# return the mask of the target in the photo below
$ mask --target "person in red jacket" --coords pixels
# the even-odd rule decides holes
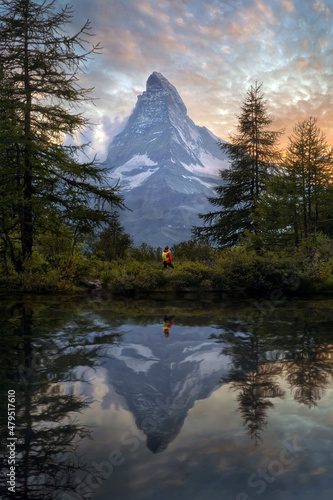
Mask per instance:
[[[165,269],[168,267],[174,268],[173,264],[172,263],[172,256],[168,246],[165,246],[162,256],[164,268]]]

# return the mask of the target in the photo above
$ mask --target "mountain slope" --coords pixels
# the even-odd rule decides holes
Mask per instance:
[[[114,138],[110,146],[106,162],[107,167],[113,167],[112,178],[120,180],[127,207],[133,210],[122,213],[120,219],[126,231],[132,235],[136,244],[143,242],[156,246],[170,245],[191,238],[191,226],[201,224],[197,214],[208,212],[211,208],[206,197],[214,195],[213,186],[219,182],[218,177],[219,170],[228,167],[228,159],[217,144],[218,139],[206,127],[197,127],[187,114],[186,107],[174,86],[160,73],[154,72],[147,80],[146,91],[139,95],[136,106],[124,130]]]

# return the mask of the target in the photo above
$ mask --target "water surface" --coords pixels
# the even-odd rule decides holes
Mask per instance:
[[[291,300],[277,294],[261,300],[213,298],[205,300],[170,298],[160,300],[118,299],[100,295],[65,297],[1,296],[1,432],[3,452],[1,483],[4,498],[26,499],[159,500],[175,499],[272,500],[329,500],[333,494],[332,401],[332,349],[333,301],[329,299]],[[6,443],[15,443],[15,496],[7,487],[10,451]],[[7,412],[8,391],[15,392],[15,431],[9,436]]]

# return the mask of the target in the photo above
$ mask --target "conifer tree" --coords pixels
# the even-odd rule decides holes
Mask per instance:
[[[220,171],[221,185],[215,188],[217,196],[207,199],[218,209],[207,214],[199,214],[206,225],[202,227],[198,227],[193,230],[194,237],[200,240],[207,240],[222,246],[234,245],[245,231],[256,232],[255,213],[259,197],[265,188],[266,180],[271,168],[275,165],[279,157],[278,140],[283,131],[271,131],[267,128],[272,124],[273,118],[267,113],[267,105],[261,90],[262,85],[256,82],[247,93],[241,108],[241,112],[238,118],[237,133],[230,136],[230,142],[219,142],[220,147],[229,155],[231,165],[228,169]]]
[[[123,207],[117,184],[110,185],[108,172],[98,164],[96,158],[83,162],[78,160],[78,152],[85,152],[85,146],[65,145],[64,139],[83,131],[89,123],[78,109],[79,105],[91,99],[91,89],[82,88],[79,75],[90,56],[99,52],[99,46],[90,44],[91,28],[89,21],[76,33],[70,34],[69,30],[73,15],[72,9],[67,5],[59,11],[55,11],[55,1],[11,0],[0,0],[0,66],[6,86],[1,89],[1,112],[10,111],[11,121],[6,129],[2,129],[0,141],[0,174],[3,199],[0,208],[1,236],[5,246],[12,249],[11,257],[17,270],[21,271],[24,260],[31,256],[36,235],[52,225],[56,228],[57,220],[87,232],[97,225],[108,220],[110,207]]]
[[[312,117],[297,123],[294,129],[294,134],[289,139],[289,144],[286,153],[284,164],[285,171],[289,178],[296,181],[298,200],[297,210],[299,215],[300,225],[299,229],[301,238],[306,238],[310,236],[318,230],[320,221],[319,216],[324,210],[323,202],[325,193],[330,184],[332,167],[332,152],[329,147],[324,133],[317,127],[317,118]]]
[[[130,235],[125,232],[124,228],[119,221],[119,214],[115,211],[111,214],[111,218],[107,226],[91,241],[90,245],[94,253],[108,261],[116,260],[118,258],[124,258],[133,241]]]
[[[17,210],[18,199],[17,180],[15,176],[16,169],[15,169],[18,152],[19,129],[13,108],[15,107],[14,94],[13,90],[5,76],[2,68],[0,66],[0,236],[1,252],[3,259],[6,274],[9,274],[7,259],[8,254],[15,262],[15,243],[9,235],[13,233],[18,223]]]
[[[309,240],[320,230],[326,232],[332,223],[333,201],[331,181],[332,169],[332,151],[327,142],[325,134],[317,127],[317,118],[311,117],[297,123],[293,129],[293,134],[290,138],[281,167],[277,173],[268,184],[266,195],[262,198],[258,211],[261,217],[262,223],[261,232],[275,234],[275,241],[282,240],[286,242],[289,233],[297,247],[304,241]]]

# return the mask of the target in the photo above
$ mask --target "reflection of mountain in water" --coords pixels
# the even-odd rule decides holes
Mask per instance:
[[[169,339],[164,338],[161,325],[153,325],[146,328],[136,327],[136,335],[131,337],[130,342],[126,336],[121,346],[112,349],[112,360],[108,362],[108,370],[112,384],[118,393],[125,397],[128,407],[135,417],[137,426],[147,435],[147,447],[154,453],[163,451],[179,432],[189,411],[198,400],[207,398],[212,392],[220,386],[219,381],[228,369],[228,357],[220,355],[221,349],[216,343],[207,339],[207,330],[200,328],[188,328],[185,333],[174,335],[172,332]]]

